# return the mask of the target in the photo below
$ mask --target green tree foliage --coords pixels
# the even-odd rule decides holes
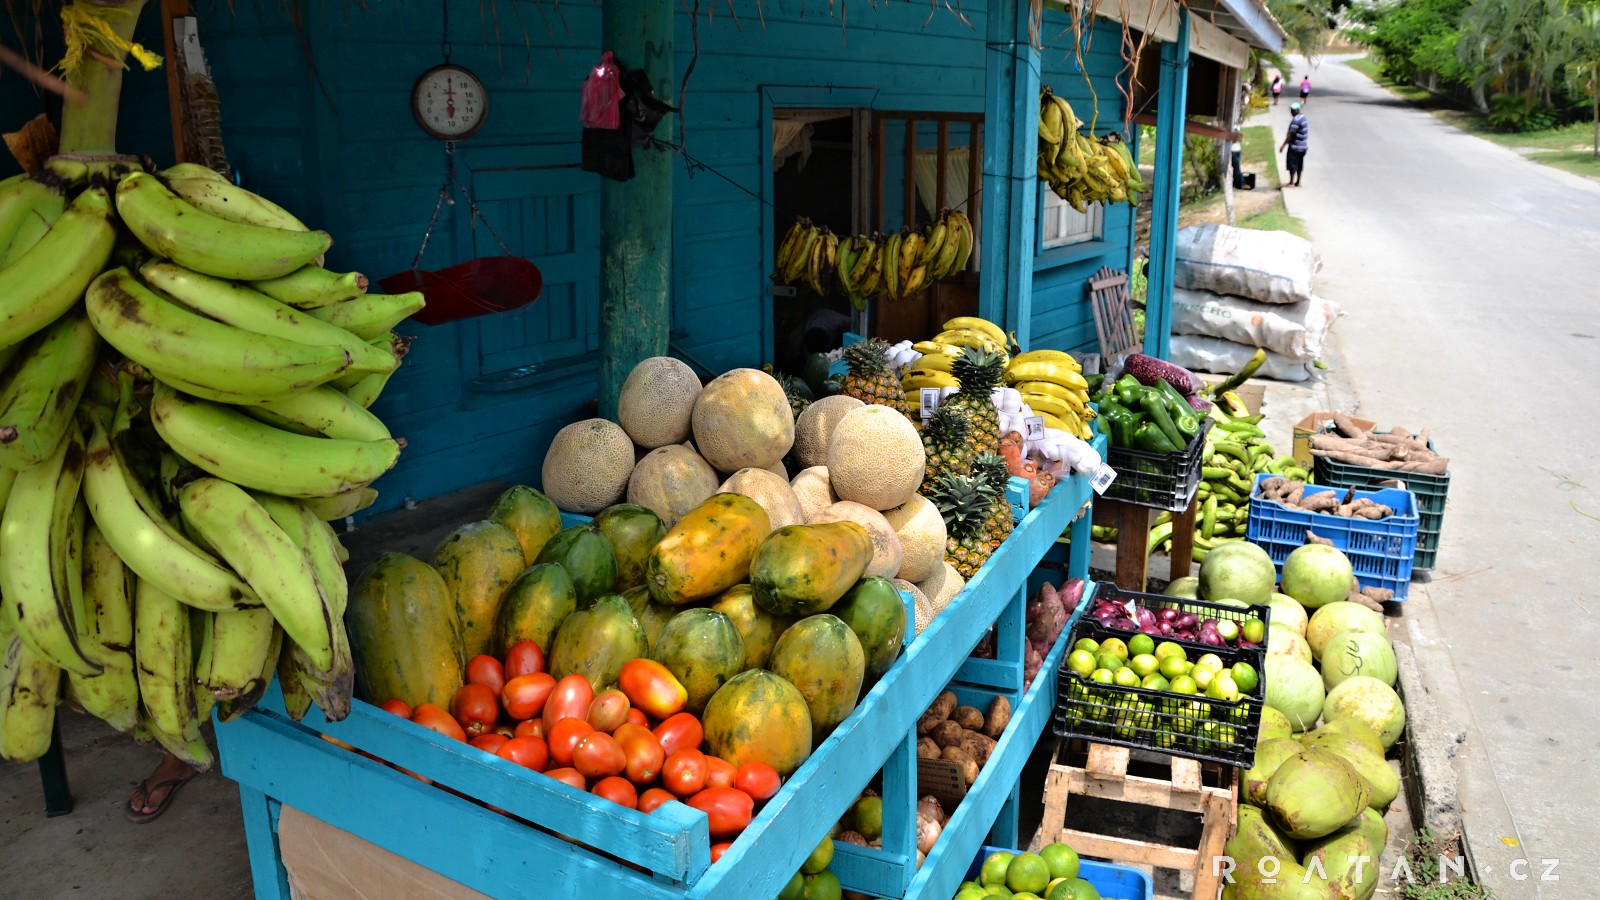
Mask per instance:
[[[1475,74],[1458,60],[1456,47],[1460,39],[1460,20],[1472,0],[1401,0],[1397,2],[1354,6],[1351,11],[1352,19],[1361,25],[1358,34],[1377,57],[1381,70],[1386,77],[1398,82],[1411,83],[1429,74],[1449,82],[1470,84]]]

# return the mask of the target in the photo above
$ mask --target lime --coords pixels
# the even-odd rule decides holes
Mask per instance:
[[[1091,638],[1080,638],[1074,645],[1074,650],[1082,650],[1091,654],[1099,652],[1099,643],[1095,640]]]
[[[1026,852],[1014,856],[1007,869],[1006,886],[1014,892],[1037,894],[1045,889],[1051,877],[1050,868],[1044,859],[1036,853]]]
[[[1175,656],[1180,659],[1186,658],[1186,653],[1184,648],[1179,644],[1173,641],[1168,640],[1164,640],[1157,645],[1153,653],[1159,658],[1164,659],[1169,656]]]
[[[1160,691],[1165,691],[1169,689],[1169,681],[1159,673],[1151,673],[1142,679],[1139,686],[1146,689]]]
[[[1122,687],[1138,687],[1142,681],[1135,671],[1130,668],[1120,668],[1115,671],[1112,678],[1113,684]]]
[[[864,796],[857,801],[850,811],[850,827],[869,841],[877,840],[882,836],[883,802],[880,796]]]
[[[802,874],[811,875],[822,871],[831,863],[834,851],[834,845],[831,837],[825,836],[808,857],[802,864],[801,869]]]
[[[984,886],[1004,885],[1008,867],[1015,855],[1007,851],[996,851],[988,856],[984,861],[981,867],[979,881]]]
[[[1186,674],[1170,679],[1169,690],[1172,692],[1182,694],[1194,694],[1198,692],[1198,687],[1194,678]]]
[[[1044,858],[1049,866],[1052,880],[1069,879],[1076,878],[1079,870],[1079,861],[1078,854],[1070,845],[1060,842],[1055,842],[1041,849],[1039,855]]]
[[[1229,619],[1218,619],[1216,625],[1216,630],[1219,637],[1225,642],[1231,644],[1237,640],[1240,634],[1240,628],[1237,622]]]
[[[1122,639],[1113,637],[1105,640],[1100,646],[1100,652],[1114,654],[1121,660],[1126,661],[1130,655],[1129,650],[1126,644]]]
[[[1127,644],[1130,655],[1154,654],[1155,643],[1153,638],[1148,634],[1140,633],[1129,639]]]
[[[994,884],[986,887],[987,896],[992,896],[1004,898],[1011,900],[1013,896],[1012,892],[1002,884]]]
[[[1259,644],[1263,642],[1266,632],[1266,625],[1258,618],[1252,617],[1244,621],[1241,627],[1241,633],[1244,639],[1253,643]]]
[[[1095,660],[1097,667],[1114,671],[1123,667],[1125,658],[1107,651],[1103,651],[1096,655]]]
[[[804,878],[802,873],[797,871],[777,896],[776,900],[802,900],[804,889]]]
[[[1127,665],[1133,670],[1135,674],[1142,678],[1159,671],[1160,662],[1154,655],[1147,653],[1143,653],[1132,656]]]
[[[815,874],[807,874],[804,878],[803,900],[840,900],[842,891],[838,878],[830,871],[825,869]]]
[[[1197,659],[1194,663],[1196,667],[1204,666],[1216,670],[1220,670],[1224,668],[1224,664],[1218,655],[1214,653],[1206,653]]]
[[[1081,878],[1075,878],[1060,885],[1049,894],[1046,900],[1101,900],[1100,894],[1090,883]]]
[[[1110,670],[1103,668],[1096,668],[1089,677],[1092,680],[1100,683],[1109,684],[1113,682],[1113,675]]]
[[[1040,896],[1031,892],[1020,892],[1013,895],[1013,900],[1043,900]]]
[[[1252,666],[1246,662],[1241,661],[1234,664],[1229,671],[1234,682],[1240,692],[1244,694],[1249,694],[1254,692],[1259,683],[1259,675]]]
[[[1221,700],[1229,702],[1237,701],[1240,697],[1240,693],[1232,677],[1226,672],[1219,672],[1212,679],[1206,689],[1206,696],[1212,699]]]
[[[1096,667],[1096,659],[1090,652],[1083,650],[1074,650],[1068,656],[1066,662],[1068,670],[1082,677],[1087,677]]]
[[[969,883],[957,891],[952,900],[982,900],[990,895],[986,891],[982,886],[973,883]]]
[[[1169,655],[1161,658],[1158,670],[1160,674],[1170,680],[1187,674],[1189,665],[1181,656]]]
[[[1190,676],[1194,682],[1198,690],[1203,693],[1206,690],[1219,670],[1206,666],[1202,666],[1197,664],[1191,672]]]

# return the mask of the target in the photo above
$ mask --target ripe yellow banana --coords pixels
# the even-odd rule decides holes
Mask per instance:
[[[1067,367],[1076,372],[1081,372],[1081,364],[1070,354],[1063,351],[1050,349],[1037,349],[1016,355],[1013,361],[1022,362],[1032,362],[1039,361],[1056,363]]]
[[[901,380],[902,388],[908,393],[926,388],[959,387],[959,383],[955,377],[946,373],[936,372],[928,372],[914,369],[909,375]]]
[[[964,316],[948,320],[942,325],[945,331],[963,330],[976,331],[988,336],[997,344],[1003,347],[1008,344],[1007,336],[1002,328],[995,323],[980,317]]]
[[[947,219],[942,219],[936,223],[930,225],[923,239],[916,262],[917,266],[929,266],[934,263],[941,252],[949,236],[949,227]]]
[[[1030,381],[1051,381],[1073,390],[1086,388],[1087,383],[1081,374],[1060,363],[1040,360],[1029,360],[1021,362],[1014,361],[1007,367],[1007,379],[1013,382]]]
[[[138,662],[137,676],[143,709],[148,719],[145,725],[166,749],[198,768],[208,767],[213,761],[200,732],[195,685],[193,639],[190,607],[162,591],[149,581],[141,580],[137,584],[135,606],[135,654]]]
[[[904,237],[903,233],[897,232],[889,237],[882,252],[883,258],[884,285],[885,293],[892,299],[899,300],[902,295],[902,274],[899,264]]]
[[[115,239],[115,231],[109,219],[111,205],[105,190],[91,187],[80,194],[42,238],[17,260],[0,271],[0,347],[16,344],[47,326],[76,304],[109,259]]]
[[[365,295],[369,284],[367,277],[359,272],[336,273],[315,265],[307,265],[279,278],[253,282],[252,286],[257,290],[283,303],[301,310],[317,309]]]
[[[54,728],[55,712],[60,696],[61,670],[31,649],[19,634],[11,634],[0,640],[0,757],[13,762],[28,762],[43,756],[49,749]]]
[[[942,351],[933,353],[925,353],[912,364],[912,372],[951,373],[956,356]]]
[[[1066,419],[1071,412],[1066,403],[1051,395],[1029,392],[1021,392],[1021,401],[1030,407],[1037,413],[1048,413],[1062,419]]]
[[[91,522],[85,527],[82,582],[84,618],[79,624],[79,642],[87,657],[103,666],[99,674],[91,676],[67,673],[74,695],[84,710],[120,731],[130,731],[138,724],[139,698],[134,656],[134,601],[135,579],[97,525]]]
[[[949,271],[953,273],[960,273],[966,270],[970,255],[974,248],[976,237],[970,219],[961,211],[952,211],[951,216],[952,222],[959,226],[961,234],[959,248]]]

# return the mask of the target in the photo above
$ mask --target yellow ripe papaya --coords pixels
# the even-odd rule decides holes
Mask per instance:
[[[757,549],[771,531],[770,519],[764,509],[754,500],[741,494],[717,493],[684,515],[652,549],[645,565],[645,580],[653,599],[665,605],[684,606],[713,597],[747,578]]]
[[[411,705],[432,703],[446,707],[463,680],[462,637],[455,598],[438,572],[422,560],[392,551],[373,561],[353,584],[345,616],[354,662],[356,696],[375,704],[398,698]]]
[[[873,545],[870,535],[862,526],[851,520],[815,524],[786,526],[772,533],[760,546],[751,565],[750,579],[755,601],[762,608],[775,616],[802,617],[826,611],[860,580],[873,558]]]

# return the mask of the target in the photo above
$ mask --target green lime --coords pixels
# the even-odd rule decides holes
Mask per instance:
[[[1056,842],[1041,849],[1039,854],[1049,865],[1052,880],[1069,879],[1076,877],[1080,866],[1078,855],[1074,849],[1066,843]]]
[[[776,900],[802,900],[804,889],[804,878],[802,873],[797,871],[777,896]]]
[[[1188,663],[1180,656],[1168,656],[1160,657],[1159,670],[1160,674],[1170,680],[1185,675],[1188,671]]]
[[[1112,637],[1105,640],[1100,646],[1100,651],[1104,653],[1110,653],[1115,654],[1121,660],[1125,661],[1130,657],[1129,649],[1125,642],[1119,638]]]
[[[803,900],[840,900],[842,891],[838,878],[830,871],[825,869],[817,873],[805,875],[804,880]]]
[[[1229,671],[1234,682],[1240,692],[1244,694],[1250,694],[1254,692],[1259,683],[1259,675],[1252,666],[1246,662],[1241,661],[1234,664]]]
[[[1135,654],[1129,661],[1128,665],[1141,679],[1160,670],[1160,661],[1154,655],[1147,653]]]
[[[1211,680],[1206,689],[1206,696],[1212,699],[1232,702],[1240,699],[1240,693],[1232,677],[1227,672],[1219,672]]]
[[[1169,691],[1181,694],[1194,694],[1198,692],[1198,686],[1194,678],[1189,675],[1185,674],[1170,679]]]
[[[1015,855],[1007,851],[996,851],[988,856],[984,861],[980,870],[979,882],[986,887],[1005,884],[1007,868]]]
[[[1204,692],[1219,670],[1210,667],[1197,664],[1191,672],[1190,675],[1200,692]]]
[[[1074,645],[1074,650],[1081,650],[1093,654],[1099,652],[1099,643],[1095,640],[1091,638],[1080,638]]]
[[[1050,879],[1050,868],[1044,859],[1036,853],[1024,852],[1014,857],[1007,868],[1006,886],[1015,893],[1025,893],[1037,894],[1045,889]]]
[[[1168,640],[1164,640],[1157,645],[1154,651],[1154,655],[1164,659],[1169,656],[1175,656],[1180,659],[1186,658],[1186,653],[1184,648],[1179,644],[1173,641]]]
[[[1141,682],[1140,676],[1135,671],[1130,668],[1119,668],[1113,674],[1113,683],[1118,686],[1123,687],[1138,687]]]
[[[1224,664],[1218,655],[1214,653],[1207,653],[1196,659],[1194,663],[1196,667],[1204,666],[1216,670],[1220,670],[1224,668]]]
[[[1231,645],[1237,640],[1240,634],[1240,628],[1237,622],[1229,619],[1218,619],[1216,625],[1217,635],[1225,642]]]
[[[1263,642],[1266,632],[1266,625],[1259,619],[1253,617],[1245,620],[1241,627],[1241,633],[1244,639],[1253,643],[1259,644]]]
[[[1154,654],[1155,640],[1148,634],[1140,633],[1129,639],[1127,645],[1130,655]]]
[[[1097,667],[1109,670],[1114,671],[1123,667],[1125,658],[1117,655],[1108,651],[1103,651],[1096,655],[1095,660]]]
[[[827,868],[832,860],[834,852],[834,844],[831,837],[824,837],[804,862],[801,867],[801,873],[807,875],[816,874]]]
[[[960,888],[951,900],[981,900],[989,896],[986,890],[981,886],[974,883],[969,883]]]
[[[987,895],[991,896],[1004,898],[1004,900],[1012,900],[1013,896],[1012,892],[1002,884],[994,884],[986,887]]]
[[[1082,677],[1087,677],[1096,667],[1096,661],[1094,655],[1084,650],[1074,650],[1068,656],[1066,662],[1068,670]]]
[[[1151,673],[1142,679],[1139,686],[1148,690],[1165,691],[1169,689],[1170,685],[1168,680],[1159,673]]]
[[[1049,894],[1046,900],[1101,900],[1100,894],[1090,883],[1081,878],[1074,878],[1060,885]]]

